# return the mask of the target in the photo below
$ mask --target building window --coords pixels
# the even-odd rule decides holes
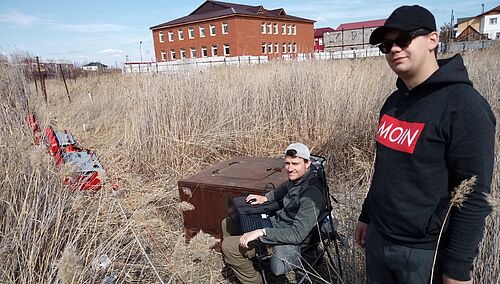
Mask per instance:
[[[273,26],[274,34],[278,34],[278,23],[274,23]]]
[[[497,23],[497,18],[496,17],[494,18],[490,18],[489,21],[490,25],[496,25]]]
[[[274,45],[274,53],[278,53],[279,51],[279,45],[280,44],[276,43]]]
[[[297,44],[295,43],[293,43],[293,52],[296,53],[297,51]]]
[[[291,35],[292,33],[292,26],[290,23],[288,26],[288,35]]]
[[[170,56],[171,60],[175,60],[176,58],[176,53],[174,49],[171,49],[170,52]]]
[[[222,22],[222,34],[228,34],[228,24],[226,22]]]
[[[199,29],[200,37],[205,37],[205,28],[202,26],[200,26]]]
[[[267,48],[267,44],[266,43],[262,43],[262,54],[266,54]]]
[[[218,55],[217,50],[217,45],[212,45],[211,48],[212,56],[216,56]]]
[[[286,43],[283,43],[282,46],[282,53],[286,53],[287,49],[287,47]]]
[[[323,38],[319,38],[319,45],[322,46],[323,44]]]
[[[261,22],[261,32],[262,34],[266,34],[266,23],[265,22]]]
[[[282,35],[286,35],[286,24],[282,24]]]
[[[288,46],[288,53],[292,53],[293,49],[292,43],[289,43]]]
[[[193,39],[194,37],[194,28],[190,27],[188,29],[188,35],[189,39]]]
[[[216,29],[215,25],[211,24],[210,25],[210,36],[215,36],[216,34]]]
[[[197,52],[196,48],[192,47],[190,49],[190,58],[196,58],[197,56]]]
[[[208,52],[206,47],[204,46],[202,46],[201,49],[201,53],[202,57],[206,57],[208,56]]]
[[[295,35],[296,35],[296,25],[294,25],[296,24],[292,25],[292,34]]]
[[[223,45],[224,51],[224,56],[228,56],[230,55],[230,51],[229,44],[225,44]]]
[[[186,57],[186,50],[183,48],[181,48],[180,51],[180,57],[181,59],[185,59]]]
[[[167,59],[167,54],[165,50],[161,50],[161,59],[162,61],[166,61]]]
[[[268,53],[272,53],[273,51],[273,44],[272,43],[268,43],[267,45],[268,49]]]
[[[500,32],[496,32],[496,39],[500,39]]]
[[[158,36],[159,34],[159,42],[162,43],[164,42],[164,36],[163,32],[159,32]]]
[[[267,34],[272,34],[272,24],[271,23],[267,23]]]
[[[171,31],[169,31],[168,34],[168,38],[169,42],[175,41],[174,40],[174,33]]]
[[[183,31],[184,30],[180,29],[178,31],[178,36],[179,40],[183,40],[184,38]]]

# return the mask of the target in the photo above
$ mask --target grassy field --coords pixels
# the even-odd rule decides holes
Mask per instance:
[[[349,242],[341,250],[346,284],[364,282],[363,253],[355,244],[352,237],[362,201],[367,192],[371,176],[375,145],[374,140],[379,108],[387,96],[395,87],[395,76],[382,58],[351,60],[292,62],[282,62],[242,67],[220,67],[188,74],[141,74],[92,76],[67,81],[72,102],[68,101],[63,81],[50,79],[47,83],[48,103],[35,90],[34,83],[26,79],[21,70],[11,66],[0,66],[0,239],[0,283],[229,283],[220,254],[208,248],[217,241],[202,233],[187,244],[183,240],[182,211],[190,207],[179,201],[176,182],[220,161],[238,155],[280,157],[283,149],[291,142],[300,141],[310,146],[313,152],[328,157],[327,173],[332,193],[340,202],[334,209],[340,222],[340,230]],[[98,192],[70,192],[61,181],[68,172],[56,170],[42,148],[33,145],[27,122],[27,109],[35,110],[40,116],[41,126],[52,125],[57,130],[67,129],[72,132],[82,145],[96,151],[108,174],[106,187]],[[500,48],[466,53],[464,57],[470,76],[476,87],[490,103],[498,118],[500,113],[500,62]],[[494,283],[498,281],[500,250],[499,214],[497,210],[488,220],[485,236],[476,262],[474,276],[476,283]],[[495,162],[495,175],[492,187],[492,199],[499,201],[500,167]],[[500,140],[497,135],[496,162],[500,157]],[[111,183],[119,185],[119,190],[111,190]]]

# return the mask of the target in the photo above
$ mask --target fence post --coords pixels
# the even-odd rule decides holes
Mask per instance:
[[[62,64],[59,64],[59,66],[62,77],[65,87],[67,94],[68,99],[71,104],[71,99],[70,97],[68,88],[66,82],[64,74],[62,67]]]
[[[36,60],[37,60],[38,72],[40,76],[40,82],[42,91],[44,95],[45,102],[47,103],[47,94],[46,90],[44,77],[41,71],[40,62],[39,63],[39,58],[37,55]]]

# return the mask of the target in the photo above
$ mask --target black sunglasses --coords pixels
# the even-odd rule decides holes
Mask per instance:
[[[414,38],[431,33],[431,31],[424,29],[420,29],[415,31],[407,33],[408,32],[402,33],[395,39],[393,40],[387,40],[381,41],[383,42],[378,45],[379,50],[384,54],[388,54],[391,50],[393,45],[395,44],[401,48],[404,48],[409,46]]]

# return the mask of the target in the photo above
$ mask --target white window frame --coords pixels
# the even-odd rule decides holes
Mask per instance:
[[[262,54],[266,54],[267,52],[267,43],[262,43],[261,48],[261,50]]]
[[[286,35],[286,24],[282,24],[282,35]]]
[[[292,26],[292,34],[295,35],[296,35],[296,26],[294,23]]]
[[[196,48],[192,47],[190,49],[190,58],[197,58],[197,52]]]
[[[182,59],[186,59],[186,52],[185,48],[181,48],[180,51],[180,58]]]
[[[199,26],[199,29],[200,37],[203,38],[205,37],[205,27],[203,26]]]
[[[173,42],[174,40],[174,35],[173,31],[169,31],[168,34],[168,38],[169,42]]]
[[[497,25],[498,21],[499,20],[495,17],[493,17],[489,19],[489,24],[492,25]]]
[[[319,46],[323,46],[323,38],[319,38],[319,43],[318,41]]]
[[[214,56],[218,56],[218,54],[217,45],[212,45],[211,48],[211,55]]]
[[[266,23],[265,22],[261,22],[261,34],[266,34]]]
[[[175,49],[171,49],[170,52],[170,56],[171,60],[176,60],[176,54]]]
[[[287,25],[288,31],[288,35],[291,35],[292,33],[292,25],[290,24]]]
[[[163,61],[167,61],[167,54],[165,50],[161,50],[161,60]]]
[[[179,40],[184,40],[184,38],[183,29],[178,29],[178,36]]]
[[[216,36],[216,26],[214,24],[210,24],[209,26],[210,32],[210,36]]]
[[[280,44],[276,43],[274,45],[274,53],[279,53],[279,45]]]
[[[267,24],[267,34],[272,34],[272,24],[273,23],[269,22]]]
[[[268,43],[267,46],[267,52],[270,54],[274,53],[273,52],[273,43]]]
[[[295,43],[293,43],[293,53],[297,53],[297,44]]]
[[[201,49],[201,56],[204,58],[208,57],[208,51],[206,46],[202,46]]]
[[[160,31],[158,34],[160,44],[161,43],[165,42],[164,41],[164,35],[163,31]]]
[[[282,53],[287,53],[287,44],[286,43],[282,43]]]
[[[228,23],[226,22],[222,22],[221,25],[222,30],[222,34],[228,34],[229,29],[228,28]]]
[[[223,47],[224,56],[229,56],[230,54],[230,48],[229,44],[224,44]]]
[[[273,23],[273,30],[274,34],[278,34],[278,23]]]
[[[194,39],[195,35],[194,34],[194,29],[193,27],[189,27],[188,30],[188,38],[190,39]]]
[[[292,43],[288,43],[288,53],[292,53],[293,51]]]

